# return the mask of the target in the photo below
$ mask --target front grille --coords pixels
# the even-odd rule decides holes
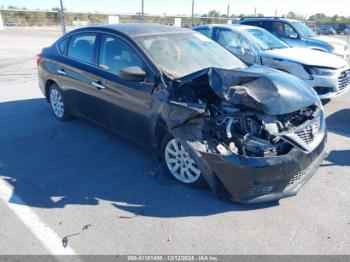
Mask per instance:
[[[312,122],[303,129],[295,132],[298,137],[303,140],[306,144],[310,144],[314,139],[316,137],[320,130],[320,128],[321,114],[318,114]]]
[[[350,69],[343,71],[338,78],[339,90],[341,90],[347,87],[350,83]]]
[[[242,199],[249,199],[269,194],[273,191],[276,185],[275,184],[271,185],[272,184],[268,185],[260,184],[258,185],[253,185],[248,191],[243,194]]]
[[[304,169],[300,171],[292,177],[289,181],[287,185],[283,191],[285,192],[294,189],[296,185],[297,184],[304,180],[305,176],[306,178],[309,173],[310,167],[311,166],[309,166]]]
[[[287,187],[288,186],[292,185],[296,183],[301,179],[308,173],[309,169],[309,167],[306,168],[300,171],[292,177],[288,183]]]

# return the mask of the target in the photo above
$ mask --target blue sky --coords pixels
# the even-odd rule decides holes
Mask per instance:
[[[195,0],[195,13],[203,14],[211,10],[217,10],[222,13],[226,13],[227,4],[230,4],[230,13],[239,14],[253,14],[255,6],[258,13],[262,13],[266,16],[275,14],[275,10],[278,9],[278,15],[286,14],[289,11],[293,11],[299,14],[308,15],[316,13],[324,13],[328,15],[332,15],[336,14],[341,15],[350,16],[350,0]],[[71,11],[93,12],[95,11],[111,13],[135,13],[140,11],[141,5],[141,0],[63,0],[66,8]],[[190,15],[192,0],[145,0],[145,12],[151,14],[163,14],[174,15],[183,14]],[[49,8],[59,6],[59,0],[0,0],[0,4],[5,6],[9,5],[24,6],[31,9],[42,8]]]

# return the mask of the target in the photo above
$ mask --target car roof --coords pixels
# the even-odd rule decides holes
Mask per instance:
[[[278,21],[295,22],[300,22],[299,20],[287,18],[279,17],[245,17],[238,19],[239,22],[246,21],[263,21],[261,20],[268,21]]]
[[[253,28],[263,30],[262,28],[254,26],[249,25],[237,24],[210,24],[208,25],[203,25],[192,28],[194,29],[204,27],[208,27],[212,28],[215,27],[227,29],[232,30],[243,31],[247,29],[251,29]]]
[[[171,33],[191,33],[191,30],[184,28],[172,26],[156,24],[148,23],[126,23],[124,24],[107,24],[92,26],[88,26],[80,29],[74,30],[75,32],[80,31],[102,30],[111,32],[118,32],[126,35],[132,38],[133,37],[148,35],[168,34]]]

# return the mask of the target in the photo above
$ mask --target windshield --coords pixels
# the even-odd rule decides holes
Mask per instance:
[[[287,48],[290,46],[285,43],[270,33],[265,30],[254,28],[250,29],[245,30],[250,33],[251,34],[249,34],[252,39],[261,49],[265,50],[278,49]]]
[[[314,32],[304,23],[300,22],[292,22],[292,24],[299,34],[303,37],[314,37],[316,36]]]
[[[210,39],[198,33],[189,33],[179,34],[174,34],[154,35],[137,37],[136,40],[143,48],[146,52],[157,64],[165,72],[175,78],[178,78],[206,68],[213,67],[225,69],[243,68],[247,66],[228,51]]]

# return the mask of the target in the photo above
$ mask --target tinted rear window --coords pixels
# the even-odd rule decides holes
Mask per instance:
[[[210,38],[212,37],[212,30],[209,28],[199,28],[194,30]]]
[[[243,21],[242,24],[246,25],[257,26],[258,25],[258,21]]]
[[[68,38],[66,38],[62,40],[58,43],[58,48],[60,53],[63,54],[65,54],[65,50],[68,40]]]
[[[269,31],[271,30],[272,25],[272,21],[265,21],[257,20],[255,21],[246,21],[242,22],[242,24],[254,26],[263,28]]]
[[[72,36],[69,44],[68,51],[67,55],[72,58],[88,63],[93,64],[94,46],[96,39],[96,34],[79,34],[77,35]]]

